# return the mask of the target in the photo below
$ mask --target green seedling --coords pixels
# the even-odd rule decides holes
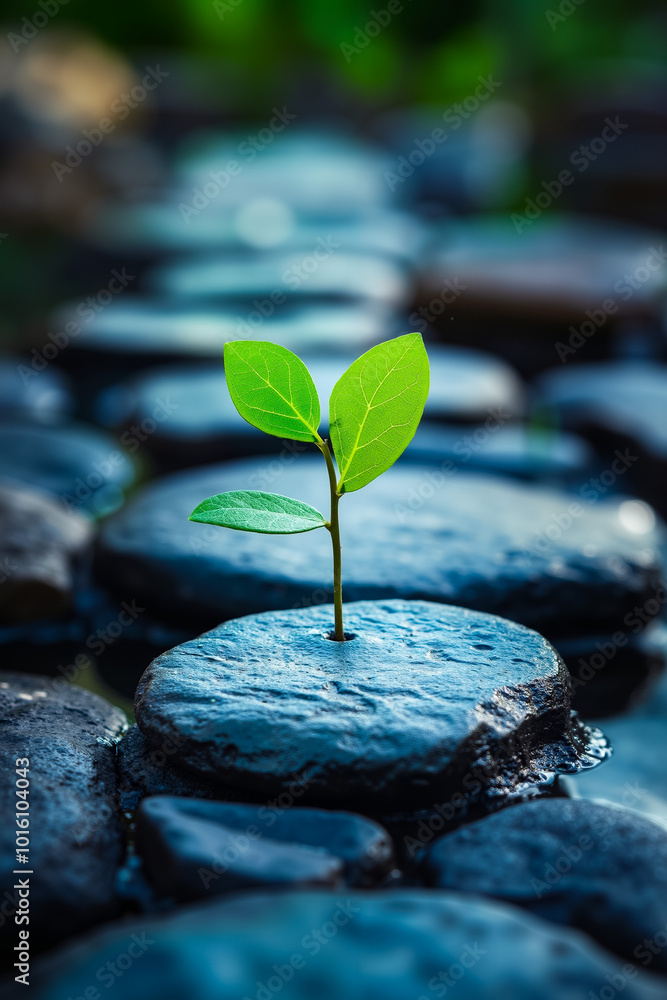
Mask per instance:
[[[320,402],[312,377],[303,362],[289,350],[268,342],[240,341],[225,344],[224,363],[228,388],[233,402],[242,417],[258,429],[281,438],[314,443],[325,459],[329,480],[331,503],[329,520],[307,503],[276,494],[247,490],[227,492],[206,499],[191,513],[189,520],[240,530],[271,534],[294,534],[325,527],[331,535],[333,554],[335,625],[333,639],[344,642],[339,503],[343,495],[359,490],[391,467],[409,444],[421,419],[429,388],[429,362],[420,333],[410,333],[378,345],[357,359],[335,384],[329,403],[329,440],[319,436]]]

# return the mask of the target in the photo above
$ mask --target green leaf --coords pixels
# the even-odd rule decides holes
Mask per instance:
[[[429,389],[429,367],[428,358],[420,333],[413,333],[398,337],[371,349],[352,364],[335,385],[330,398],[330,434],[340,473],[338,492],[350,492],[362,488],[393,465],[412,439],[421,418]]]
[[[256,341],[227,342],[224,347],[224,364],[227,383],[232,400],[241,416],[248,422],[262,431],[278,437],[308,442],[319,441],[320,403],[311,375],[302,361],[286,348],[268,342]]]
[[[188,520],[246,531],[276,534],[286,534],[306,532],[327,525],[323,515],[311,506],[300,501],[275,494],[258,491],[234,491],[216,495],[205,500],[197,506],[190,516]]]

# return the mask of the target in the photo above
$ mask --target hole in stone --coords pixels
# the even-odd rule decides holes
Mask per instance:
[[[480,643],[481,644],[477,644],[473,645],[473,648],[479,650],[492,650],[494,646],[488,644]]]
[[[344,642],[350,641],[356,638],[358,636],[354,633],[344,632]],[[335,631],[331,631],[326,633],[324,637],[328,640],[337,641],[335,637]]]

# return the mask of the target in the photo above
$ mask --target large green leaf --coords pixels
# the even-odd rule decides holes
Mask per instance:
[[[283,438],[311,442],[319,440],[320,403],[311,375],[303,362],[294,354],[285,348],[268,342],[236,341],[224,345],[224,361],[227,383],[232,400],[241,416],[252,425],[269,434]]]
[[[429,363],[421,335],[414,333],[398,337],[371,349],[352,364],[335,385],[330,400],[330,434],[340,473],[338,492],[350,492],[360,489],[389,468],[403,452],[413,437],[422,415],[429,388]]]
[[[288,534],[305,532],[327,525],[323,515],[308,504],[276,494],[257,491],[234,491],[216,495],[205,500],[197,506],[190,516],[188,520],[241,530],[263,533]]]

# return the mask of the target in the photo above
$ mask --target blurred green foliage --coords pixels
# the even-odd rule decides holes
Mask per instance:
[[[393,0],[402,7],[367,45],[346,60],[340,46],[353,44],[373,16],[386,10],[387,0],[225,0],[172,0],[167,4],[153,0],[93,5],[85,0],[70,0],[55,18],[59,25],[77,23],[122,51],[173,49],[195,56],[221,56],[240,71],[240,78],[249,80],[255,93],[274,86],[286,69],[321,67],[348,90],[387,100],[457,101],[466,96],[477,76],[493,72],[517,90],[550,87],[566,80],[579,63],[589,74],[609,60],[653,61],[664,66],[667,59],[667,16],[663,4],[654,0],[500,0],[467,0],[466,4],[428,0]],[[10,27],[32,12],[25,0],[4,0],[4,23]]]

